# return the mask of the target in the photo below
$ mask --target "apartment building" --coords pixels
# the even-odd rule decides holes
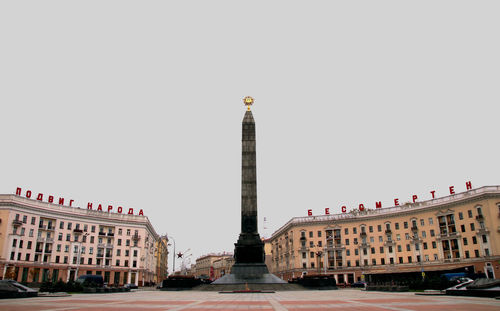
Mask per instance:
[[[64,281],[75,280],[80,274],[100,274],[109,285],[122,285],[128,283],[143,285],[156,281],[158,260],[154,257],[157,246],[158,236],[147,217],[139,215],[120,214],[54,204],[26,198],[20,196],[1,194],[0,199],[0,277],[15,279],[22,282],[40,282],[60,279]]]
[[[266,241],[270,246],[270,271],[285,280],[300,276],[304,273],[324,273],[333,274],[339,283],[352,283],[372,275],[392,275],[409,272],[420,272],[439,271],[464,270],[477,273],[482,273],[491,278],[500,277],[500,186],[489,186],[423,202],[409,203],[399,206],[331,215],[300,217],[293,218],[278,230]]]

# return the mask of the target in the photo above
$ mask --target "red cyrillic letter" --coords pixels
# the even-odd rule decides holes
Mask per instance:
[[[375,202],[376,208],[381,208],[382,206],[382,205],[381,201],[377,201],[379,202]]]
[[[72,207],[72,203],[75,201],[72,199],[71,198],[69,205],[71,207]]]
[[[342,213],[346,213],[346,206],[342,206],[341,209]]]
[[[43,194],[41,193],[39,193],[37,197],[37,200],[42,201],[43,201]]]
[[[120,205],[117,209],[118,214],[119,213],[122,213],[122,208]]]
[[[455,186],[451,186],[449,187],[450,193],[451,194],[455,194],[454,187]]]
[[[434,200],[435,196],[435,191],[434,190],[429,192],[432,194],[432,197]]]
[[[472,188],[471,181],[467,181],[469,182],[466,182],[466,188],[467,190],[471,190]],[[20,189],[19,187],[18,189]]]
[[[110,212],[111,211],[113,207],[110,205],[108,205],[108,212]]]
[[[27,191],[26,192],[26,196],[27,198],[31,198],[31,196],[32,192],[29,190]]]
[[[100,203],[98,206],[98,210],[97,208],[98,211],[102,211],[102,206]]]
[[[92,210],[92,205],[94,204],[89,202],[87,206],[88,209]]]
[[[393,200],[395,201],[394,202],[395,206],[399,206],[399,199],[397,198]]]
[[[48,201],[49,203],[53,203],[54,199],[54,197],[53,196],[49,196]]]
[[[359,209],[360,211],[364,211],[364,209],[365,209],[363,204],[359,204]]]
[[[128,214],[130,215],[131,213],[133,216],[133,208],[129,208]]]
[[[418,195],[414,195],[412,196],[413,202],[414,203],[415,203],[418,197],[416,196]]]
[[[64,205],[64,198],[59,198],[59,205]]]
[[[143,211],[144,210],[140,209],[139,215],[141,216],[145,215],[143,213]]]
[[[16,191],[16,195],[21,195],[21,191],[22,189],[18,187],[17,187]]]
[[[325,214],[328,215],[330,214],[329,208],[325,208]]]
[[[307,213],[308,211],[308,216],[312,216],[312,211],[313,210],[309,209],[308,209]]]

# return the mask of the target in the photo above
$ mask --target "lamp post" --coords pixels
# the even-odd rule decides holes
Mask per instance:
[[[173,248],[174,246],[173,253],[173,264],[172,275],[176,274],[175,273],[175,260],[176,252],[175,239],[171,236],[167,235],[168,239],[171,239],[173,242]]]

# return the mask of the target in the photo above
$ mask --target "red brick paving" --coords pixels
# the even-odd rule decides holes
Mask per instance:
[[[269,305],[271,304],[267,301],[206,301],[202,303],[200,304],[202,305]]]
[[[300,301],[281,301],[279,302],[283,305],[295,305],[314,304],[342,304],[351,303],[347,301],[335,300],[318,300],[314,301],[308,300],[304,300]]]
[[[455,305],[451,304],[441,304],[439,305],[423,305],[417,306],[413,305],[407,306],[408,305],[402,306],[397,306],[403,308],[410,310],[419,311],[443,311],[447,310],[460,311],[500,311],[500,306],[496,306],[480,304]]]

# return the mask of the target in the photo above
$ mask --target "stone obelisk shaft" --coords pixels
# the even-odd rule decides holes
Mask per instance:
[[[257,225],[257,209],[256,162],[256,151],[255,128],[255,124],[252,113],[251,111],[246,111],[242,124],[242,174],[241,197],[241,233],[254,234],[258,232]]]
[[[242,123],[242,176],[241,199],[241,232],[238,241],[235,245],[235,255],[236,263],[264,263],[264,254],[263,243],[260,238],[257,225],[257,200],[256,153],[255,122],[251,111],[247,110]]]

